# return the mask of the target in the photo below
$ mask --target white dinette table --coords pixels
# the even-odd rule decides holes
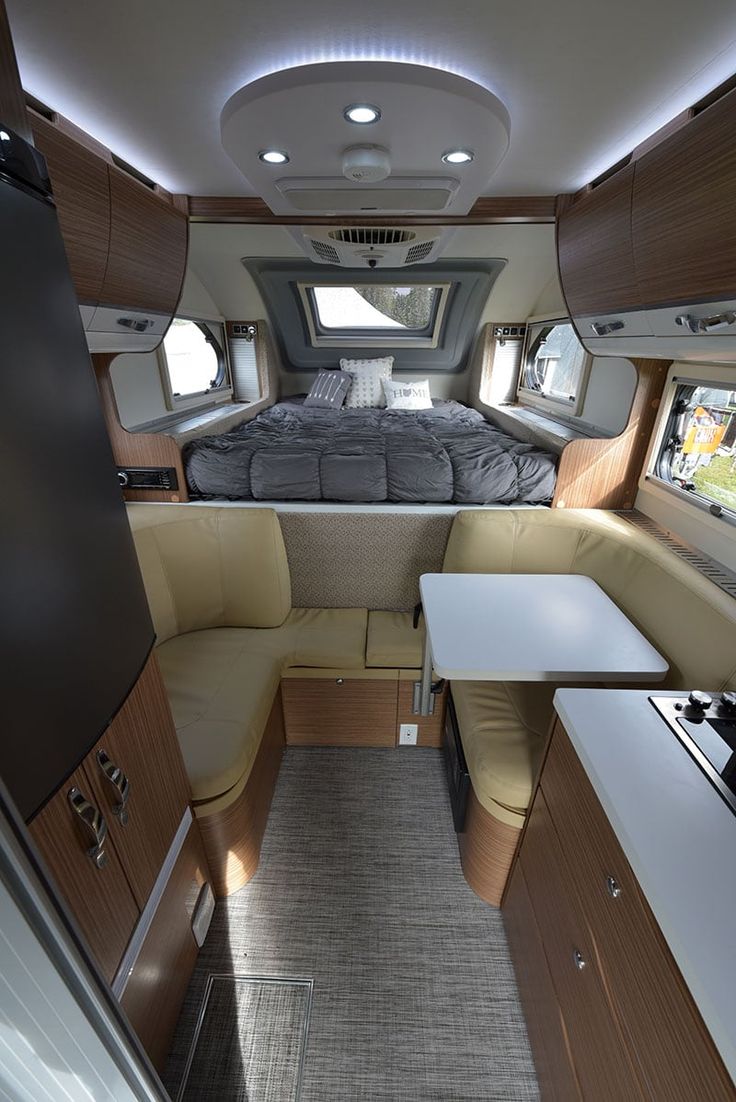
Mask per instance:
[[[668,664],[593,579],[581,574],[473,574],[433,573],[420,577],[420,591],[426,627],[426,636],[421,684],[420,715],[429,715],[432,671],[449,680],[586,682],[591,681],[658,682],[668,673]]]

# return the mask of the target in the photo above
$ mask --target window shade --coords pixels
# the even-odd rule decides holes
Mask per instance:
[[[250,340],[237,331],[241,329],[246,331],[249,323],[228,323],[229,347],[234,397],[237,401],[254,402],[261,398],[261,390],[257,354],[258,333]]]

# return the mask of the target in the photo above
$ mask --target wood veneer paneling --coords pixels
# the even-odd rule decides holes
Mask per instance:
[[[168,700],[155,655],[152,653],[132,691],[106,731],[83,764],[98,804],[108,823],[110,838],[122,862],[139,908],[144,908],[190,798],[190,790]],[[118,801],[116,792],[103,775],[96,756],[101,748],[126,775],[130,783],[127,824],[123,826],[113,810]]]
[[[95,799],[85,771],[80,766],[32,821],[29,830],[51,872],[60,894],[66,901],[105,977],[111,982],[138,919],[139,911],[119,859],[109,838],[104,847],[108,862],[103,869],[97,868],[87,853],[90,841],[82,831],[68,802],[67,793],[74,786],[78,787],[87,799],[94,804]]]
[[[462,868],[466,881],[481,899],[495,906],[499,907],[513,862],[522,830],[499,821],[482,806],[471,787],[466,816],[465,831],[458,836]]]
[[[290,745],[355,746],[395,746],[398,684],[397,680],[358,680],[327,678],[322,679],[290,678],[282,681],[286,742]]]
[[[261,846],[284,748],[284,724],[280,690],[276,696],[251,773],[243,790],[225,810],[210,812],[206,802],[195,805],[195,812],[212,878],[213,890],[218,897],[224,897],[235,891],[252,878],[258,868]]]
[[[585,194],[562,212],[557,225],[557,237],[560,278],[564,294],[571,316],[576,317],[599,312],[603,314],[641,306],[636,276],[632,243],[631,210],[635,166],[630,165]]]
[[[643,156],[635,165],[632,215],[634,254],[641,305],[673,304],[736,298],[736,141],[736,89],[692,119],[685,127]]]
[[[503,905],[503,918],[532,1050],[541,1094],[545,1102],[579,1102],[582,1098],[573,1065],[567,1028],[559,1006],[521,865],[517,862],[511,877]]]
[[[201,887],[209,878],[206,860],[197,823],[193,821],[121,999],[121,1004],[158,1072],[163,1071],[180,1010],[199,951],[191,930],[191,919]]]
[[[114,166],[108,166],[111,208],[110,251],[100,299],[112,305],[173,314],[180,296],[186,265],[188,233],[188,219],[183,213],[157,196],[144,186]]]
[[[546,955],[570,1045],[577,1077],[584,1097],[599,1102],[618,1102],[644,1098],[628,1051],[625,1046],[607,999],[603,979],[598,969],[597,943],[577,905],[567,866],[560,852],[554,827],[542,793],[538,789],[527,824],[519,860]],[[576,952],[582,955],[584,966],[580,969],[573,958]]]
[[[110,234],[110,196],[107,164],[97,155],[80,144],[42,117],[29,113],[35,143],[46,159],[52,184],[62,234],[76,293],[81,302],[95,304],[99,301],[107,264]]]
[[[27,119],[25,101],[20,80],[14,47],[9,26],[4,0],[0,0],[0,122],[13,130],[27,141],[32,141],[32,135]]]
[[[638,374],[638,381],[627,423],[622,433],[614,438],[581,438],[570,442],[564,448],[559,462],[553,507],[620,509],[632,508],[665,381],[670,360],[632,360]]]
[[[723,1102],[734,1097],[734,1089],[623,852],[562,725],[557,722],[542,775],[541,790],[550,812],[554,841],[566,865],[569,891],[594,937],[599,968],[627,1050],[632,1053],[645,1097],[652,1102],[679,1102],[694,1098]],[[622,893],[614,899],[606,889],[609,875],[617,881]],[[527,841],[525,837],[521,860],[525,860]]]
[[[452,225],[475,224],[550,223],[555,221],[556,196],[502,196],[498,197],[481,197],[466,216],[451,216],[434,215],[428,216],[384,217],[376,215],[365,217],[308,217],[309,225],[362,225],[372,222],[382,225]],[[287,216],[275,215],[264,201],[257,197],[189,196],[189,213],[192,221],[232,222],[304,225],[305,215]]]
[[[124,490],[124,498],[131,501],[151,501],[184,502],[189,500],[180,447],[172,437],[162,434],[128,432],[121,424],[110,373],[110,367],[117,355],[104,353],[92,356],[104,417],[116,464],[123,466],[173,467],[176,471],[179,487],[176,491],[152,490]]]
[[[449,688],[446,682],[441,694],[434,695],[435,711],[432,716],[423,717],[412,713],[414,680],[399,680],[398,687],[397,717],[396,722],[396,742],[398,746],[398,730],[400,725],[404,723],[413,723],[418,725],[418,734],[417,745],[421,746],[441,748],[442,744],[447,700]],[[421,671],[417,670],[416,681],[420,681]]]

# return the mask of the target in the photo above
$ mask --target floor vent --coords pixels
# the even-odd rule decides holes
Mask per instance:
[[[668,530],[637,510],[620,510],[615,514],[628,521],[657,540],[695,568],[702,574],[730,596],[736,598],[736,574],[679,538],[671,534]]]

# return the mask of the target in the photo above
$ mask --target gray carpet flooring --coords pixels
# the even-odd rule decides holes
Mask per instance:
[[[314,979],[314,986],[300,1102],[528,1102],[539,1095],[500,913],[477,898],[462,878],[440,751],[425,749],[288,749],[281,768],[258,872],[249,884],[218,906],[185,1001],[165,1077],[173,1098],[179,1089],[210,974]],[[275,1091],[265,1096],[245,1092],[235,1076],[220,1102],[282,1102],[292,1095]],[[236,1001],[219,999],[218,1016],[238,1015]],[[253,1039],[242,1041],[250,1052]]]

